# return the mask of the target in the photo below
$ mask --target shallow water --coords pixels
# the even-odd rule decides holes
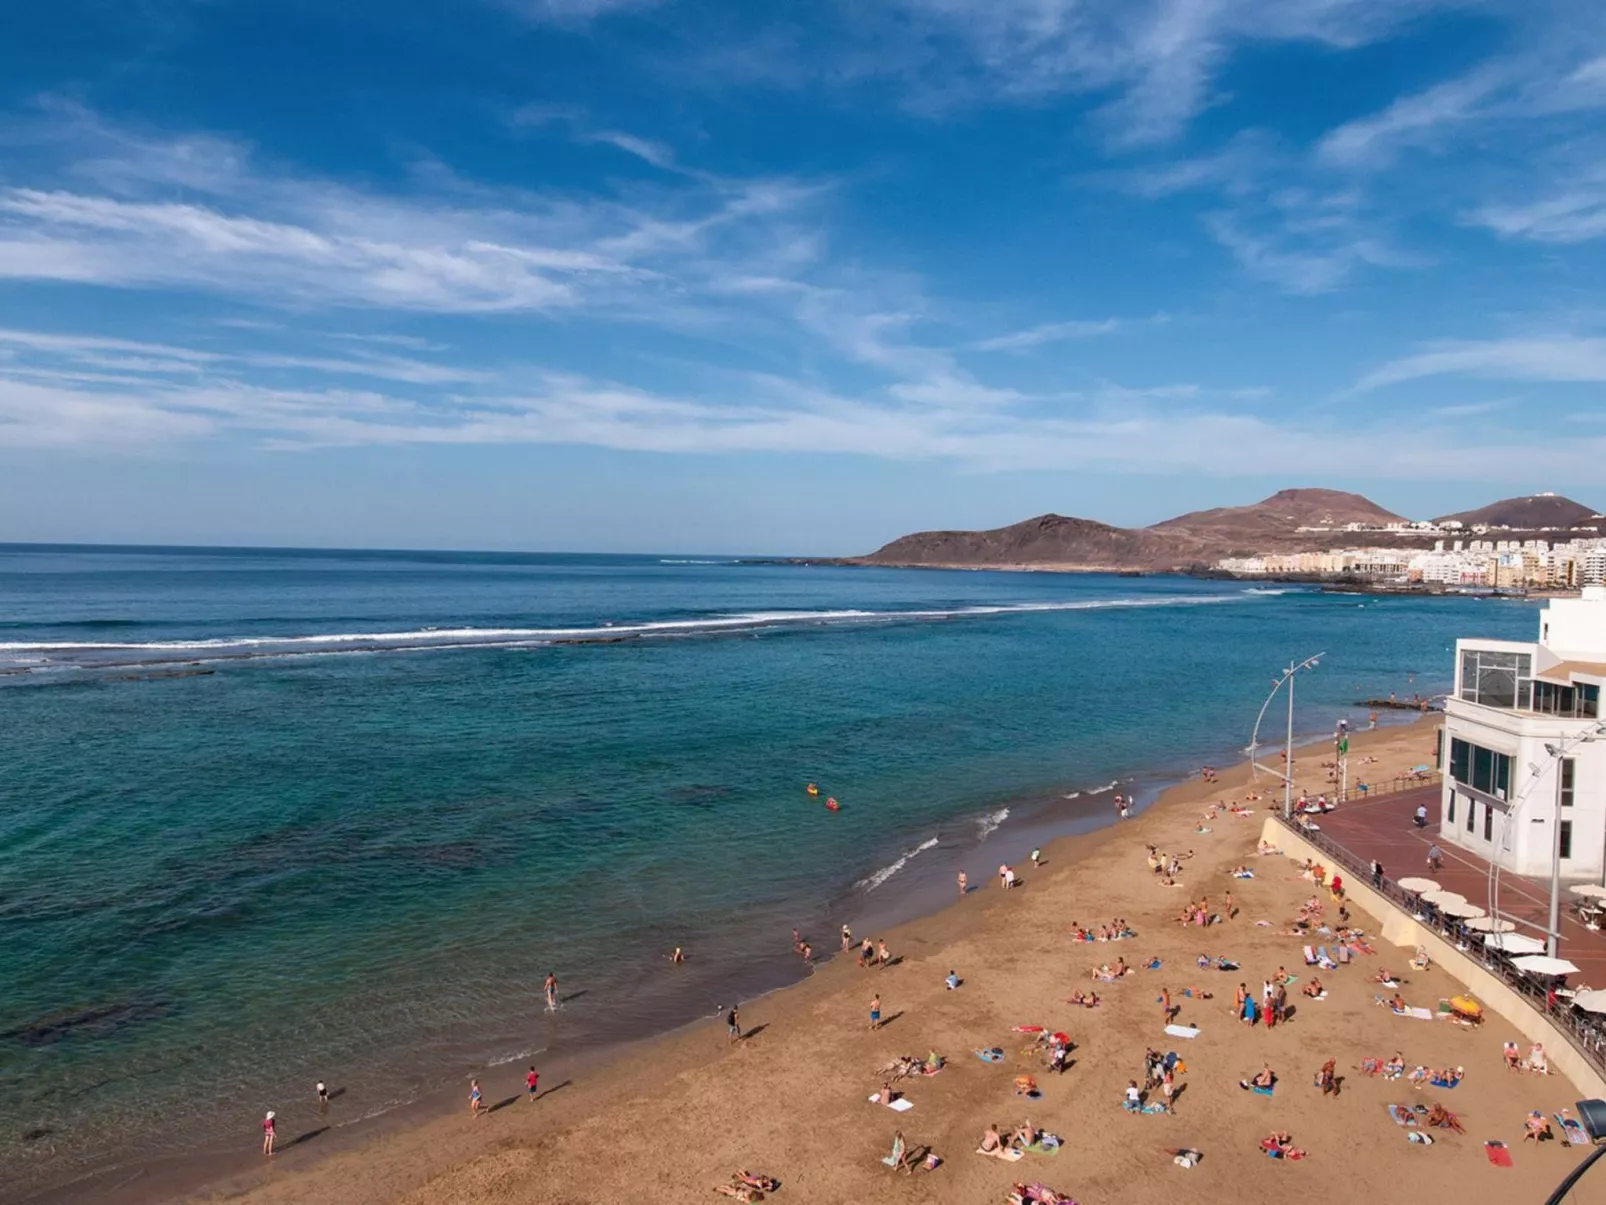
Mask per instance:
[[[694,558],[48,549],[0,548],[0,1191],[153,1146],[169,1152],[226,1138],[250,1144],[261,1112],[325,1079],[346,1088],[346,1115],[379,1112],[489,1065],[656,1031],[798,974],[789,932],[800,925],[828,952],[839,924],[906,913],[920,893],[947,895],[954,867],[974,855],[973,882],[1030,834],[1107,817],[1109,783],[1236,757],[1279,664],[1326,649],[1324,666],[1300,682],[1300,728],[1326,731],[1357,697],[1445,687],[1456,635],[1528,636],[1535,614],[1527,605],[1455,599],[1365,599],[1187,580],[744,565]],[[539,988],[548,968],[559,974],[563,1008],[548,1015]],[[674,981],[653,973],[676,944],[692,955]],[[833,815],[803,791],[811,780],[843,804]]]

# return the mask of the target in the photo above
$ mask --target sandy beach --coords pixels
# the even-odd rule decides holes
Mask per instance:
[[[463,1110],[335,1146],[322,1128],[356,1106],[337,1100],[323,1119],[309,1101],[280,1109],[281,1153],[261,1167],[217,1181],[196,1198],[270,1205],[339,1201],[560,1203],[620,1200],[705,1201],[739,1167],[780,1179],[773,1201],[1004,1201],[1013,1183],[1039,1181],[1082,1202],[1207,1200],[1343,1192],[1345,1198],[1422,1203],[1495,1193],[1506,1199],[1540,1200],[1576,1161],[1566,1143],[1522,1144],[1525,1113],[1570,1107],[1577,1095],[1562,1078],[1510,1073],[1501,1062],[1502,1041],[1520,1037],[1496,1017],[1478,1031],[1402,1018],[1375,1004],[1377,968],[1406,972],[1405,1000],[1430,1007],[1459,989],[1444,971],[1408,972],[1409,952],[1387,947],[1334,972],[1319,972],[1328,998],[1307,1000],[1300,939],[1277,934],[1314,889],[1286,859],[1254,852],[1268,800],[1248,802],[1254,816],[1221,815],[1198,833],[1202,805],[1250,794],[1246,767],[1175,787],[1140,818],[1049,846],[1035,872],[1026,851],[986,845],[967,897],[938,914],[885,934],[894,964],[862,970],[851,956],[823,961],[806,983],[742,1005],[743,1040],[731,1046],[721,1017],[629,1048],[608,1064],[563,1077],[543,1069],[542,1098],[525,1100],[522,1065],[499,1068],[480,1077],[492,1112],[476,1119]],[[1431,757],[1434,726],[1424,723],[1355,736],[1350,765],[1375,782]],[[1120,1107],[1128,1080],[1142,1080],[1145,1048],[1177,1052],[1186,1063],[1173,1115],[1134,1115]],[[1238,982],[1254,991],[1281,966],[1297,976],[1289,1021],[1273,1029],[1247,1027],[1230,1015]],[[1064,1149],[1010,1163],[974,1153],[990,1122],[1007,1131],[1025,1120],[1064,1139]],[[1455,1091],[1420,1090],[1360,1074],[1360,1060],[1400,1050],[1408,1066],[1466,1067]],[[890,1059],[933,1052],[948,1060],[941,1073],[898,1083],[913,1107],[901,1114],[869,1102]],[[1386,1111],[1390,1103],[1443,1103],[1463,1119],[1465,1136],[1435,1129],[1433,1147],[1412,1144]],[[1056,1076],[1015,1027],[1040,1026],[1072,1035],[1072,1066]],[[942,1159],[937,1169],[894,1175],[881,1162],[898,1130]],[[1229,889],[1239,915],[1217,927],[1180,926],[1177,912],[1203,894],[1219,910]],[[1072,942],[1071,924],[1097,925],[1124,916],[1139,936],[1110,945]],[[1168,889],[1146,866],[1145,843],[1185,857],[1178,887]],[[1265,1158],[1258,1145],[1272,1130],[1286,1130],[1310,1156],[1301,1163]],[[1121,957],[1138,967],[1157,957],[1163,965],[1108,984],[1090,982],[1090,969]],[[1165,988],[1196,1039],[1167,1037],[1157,997]],[[1313,794],[1323,788],[1320,745],[1307,748],[1296,769]],[[1279,1078],[1272,1098],[1244,1092],[1237,1082],[1269,1065]],[[1312,1084],[1325,1059],[1336,1058],[1342,1091],[1327,1099]],[[149,1179],[93,1199],[158,1200],[160,1185]],[[1484,1140],[1503,1139],[1516,1165],[1497,1169],[1485,1159]],[[1237,974],[1196,968],[1200,953],[1241,962]],[[995,874],[1001,859],[1015,865],[1022,884],[1006,892]],[[1067,1004],[1069,993],[1096,989],[1103,1003],[1093,1010]],[[1176,1167],[1172,1147],[1202,1151],[1197,1167]],[[1013,1093],[1019,1074],[1035,1076],[1040,1099]],[[883,1028],[868,1026],[872,997],[881,997]],[[993,1046],[1007,1052],[996,1066],[973,1053]],[[836,934],[813,934],[815,949],[837,949]],[[1241,863],[1255,870],[1252,881],[1228,876]],[[943,982],[951,969],[964,981],[954,992]]]

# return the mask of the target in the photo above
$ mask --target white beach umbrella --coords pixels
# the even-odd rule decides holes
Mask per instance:
[[[1442,909],[1445,905],[1466,902],[1466,897],[1458,893],[1445,890],[1436,890],[1423,893],[1422,899],[1437,906]]]
[[[1485,917],[1486,913],[1484,909],[1463,899],[1458,902],[1450,902],[1438,906],[1441,914],[1454,918],[1472,919]]]
[[[1543,976],[1554,976],[1575,973],[1579,970],[1573,963],[1564,959],[1536,954],[1512,959],[1512,965],[1527,973]]]
[[[1545,948],[1545,943],[1529,936],[1517,933],[1485,934],[1484,943],[1487,948],[1515,955],[1530,955],[1542,953]]]
[[[1591,883],[1575,885],[1569,888],[1570,892],[1575,895],[1586,898],[1606,899],[1606,886]]]
[[[1410,877],[1398,880],[1398,885],[1405,890],[1419,893],[1424,892],[1437,891],[1440,886],[1436,881],[1427,878],[1415,877]]]
[[[1515,925],[1511,922],[1506,920],[1488,916],[1482,916],[1468,919],[1465,926],[1472,930],[1490,933],[1509,933],[1515,931]]]
[[[1575,1007],[1591,1013],[1606,1014],[1606,991],[1598,990],[1586,990],[1576,993],[1571,1002]]]

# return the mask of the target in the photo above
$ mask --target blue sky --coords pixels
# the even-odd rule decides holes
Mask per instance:
[[[0,539],[828,553],[862,551],[914,527],[997,525],[1049,510],[1135,524],[1301,484],[1352,488],[1414,516],[1549,488],[1606,503],[1606,7],[1544,0],[723,0],[419,0],[403,5],[226,0],[14,5],[0,47]]]

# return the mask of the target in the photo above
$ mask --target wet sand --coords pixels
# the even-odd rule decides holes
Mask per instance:
[[[1569,1107],[1576,1095],[1562,1078],[1515,1075],[1503,1069],[1500,1044],[1519,1035],[1494,1018],[1479,1031],[1397,1017],[1373,1004],[1377,967],[1404,970],[1410,952],[1390,948],[1322,977],[1328,999],[1306,1000],[1299,939],[1274,934],[1313,890],[1284,859],[1253,853],[1268,801],[1253,802],[1254,817],[1218,816],[1210,833],[1195,833],[1202,802],[1245,797],[1246,769],[1174,788],[1139,819],[1049,845],[1040,871],[1006,839],[985,845],[966,900],[885,934],[896,964],[868,971],[839,956],[803,983],[743,1005],[744,1040],[732,1047],[719,1020],[629,1047],[596,1066],[540,1067],[549,1097],[525,1101],[522,1064],[480,1076],[493,1112],[481,1118],[458,1115],[401,1119],[358,1136],[320,1128],[357,1106],[338,1099],[322,1120],[311,1103],[279,1109],[281,1142],[313,1135],[247,1171],[223,1176],[193,1198],[273,1205],[351,1201],[454,1205],[459,1202],[702,1201],[739,1166],[780,1178],[776,1202],[1003,1201],[1014,1181],[1041,1181],[1084,1202],[1251,1199],[1341,1193],[1345,1199],[1430,1203],[1483,1194],[1540,1201],[1577,1160],[1563,1143],[1521,1144],[1526,1110]],[[1148,1046],[1179,1052],[1188,1063],[1174,1117],[1129,1115],[1119,1103]],[[1374,782],[1432,757],[1434,727],[1421,724],[1355,736],[1351,772]],[[1286,1026],[1249,1029],[1228,1016],[1237,982],[1257,988],[1281,965],[1300,977]],[[1062,1152],[1009,1164],[973,1153],[984,1126],[1029,1120],[1067,1140]],[[1408,1063],[1467,1068],[1458,1090],[1421,1092],[1359,1075],[1355,1064],[1400,1049]],[[936,1050],[949,1060],[941,1075],[901,1083],[915,1107],[901,1115],[869,1102],[888,1059]],[[1463,1117],[1465,1137],[1434,1130],[1434,1147],[1411,1145],[1384,1106],[1440,1100]],[[196,1168],[152,1165],[132,1181],[76,1196],[82,1201],[168,1200]],[[1058,1078],[1025,1053],[1016,1024],[1066,1030],[1075,1040],[1074,1066]],[[935,1171],[893,1176],[879,1161],[897,1129],[944,1160]],[[1205,929],[1177,925],[1176,912],[1203,893],[1218,907],[1228,889],[1241,912],[1235,921]],[[1110,945],[1070,942],[1070,923],[1099,924],[1124,915],[1140,936]],[[1145,865],[1145,842],[1176,853],[1192,850],[1178,888],[1165,888]],[[1407,980],[1406,1001],[1431,1007],[1459,986],[1436,967]],[[1089,982],[1089,968],[1123,955],[1133,965],[1158,955],[1165,965],[1109,985]],[[1264,1158],[1257,1145],[1272,1129],[1287,1129],[1311,1157],[1297,1164]],[[1167,986],[1195,1040],[1167,1038],[1156,997]],[[1236,1082],[1268,1062],[1281,1079],[1272,1099],[1241,1092]],[[1343,1092],[1325,1100],[1310,1081],[1324,1058],[1337,1058]],[[1326,746],[1310,747],[1295,766],[1302,784],[1318,791]],[[1240,974],[1196,970],[1197,954],[1224,954],[1243,963]],[[1490,1137],[1509,1144],[1516,1166],[1491,1167],[1481,1146]],[[1037,1076],[1042,1099],[1015,1097],[1011,1081],[1021,1072]],[[994,873],[1002,857],[1014,863],[1023,886],[1003,892]],[[1093,1011],[1066,1004],[1068,993],[1095,987],[1105,1003]],[[1197,1168],[1177,1168],[1167,1152],[1181,1146],[1204,1152]],[[1008,1051],[1003,1065],[985,1065],[971,1052],[996,1045]],[[867,1008],[879,993],[886,1025],[871,1032]],[[1251,882],[1226,875],[1239,862],[1257,871]],[[812,935],[816,951],[838,945],[830,933]],[[1187,986],[1214,993],[1211,1000],[1181,998]],[[950,968],[965,980],[958,992],[943,985]],[[1587,1179],[1578,1199],[1606,1199]]]

